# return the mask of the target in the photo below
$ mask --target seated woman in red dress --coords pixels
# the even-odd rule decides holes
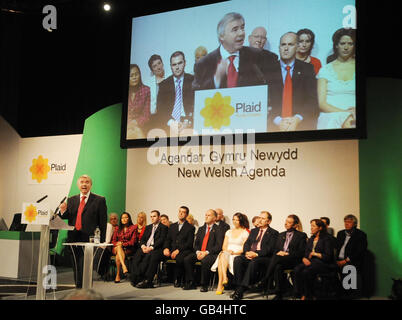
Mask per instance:
[[[123,274],[128,274],[128,269],[125,263],[125,259],[126,255],[130,255],[134,253],[134,247],[136,240],[136,230],[137,228],[133,225],[131,217],[129,213],[125,212],[121,215],[118,229],[114,233],[112,238],[113,248],[113,253],[116,257],[116,262],[117,272],[115,280],[115,283],[119,283],[121,279],[120,276],[120,267],[122,268]]]

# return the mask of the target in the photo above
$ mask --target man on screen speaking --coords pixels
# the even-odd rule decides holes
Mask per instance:
[[[218,39],[220,44],[218,48],[201,59],[195,66],[195,78],[193,84],[194,90],[225,88],[260,85],[268,84],[269,80],[266,70],[270,70],[272,61],[265,61],[264,57],[259,49],[244,47],[245,35],[245,21],[241,14],[232,12],[225,15],[219,22],[217,28]]]

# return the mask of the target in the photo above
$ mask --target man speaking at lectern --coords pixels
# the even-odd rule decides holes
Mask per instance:
[[[107,219],[107,208],[105,198],[90,192],[92,185],[92,179],[87,175],[83,175],[76,181],[81,194],[71,197],[59,206],[62,219],[68,219],[68,224],[75,227],[74,230],[68,232],[67,243],[82,242],[88,242],[90,236],[94,235],[96,227],[99,227],[100,231],[100,240],[102,244],[105,240]],[[73,257],[74,265],[74,275],[77,288],[82,288],[83,252],[82,247],[73,247],[76,263]]]

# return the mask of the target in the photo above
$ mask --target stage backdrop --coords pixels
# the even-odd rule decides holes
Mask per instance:
[[[190,150],[184,151],[180,147],[177,151],[179,157],[169,157],[170,153],[174,153],[174,148],[161,149],[155,160],[155,149],[130,149],[127,154],[127,186],[126,211],[137,214],[143,210],[148,214],[152,209],[157,209],[168,215],[171,221],[177,221],[178,207],[185,204],[201,226],[204,221],[204,214],[208,208],[223,208],[227,223],[231,223],[232,215],[239,211],[246,214],[250,220],[262,210],[267,210],[273,214],[272,227],[280,231],[284,231],[284,222],[288,214],[297,214],[301,218],[305,231],[310,234],[310,219],[325,216],[331,218],[331,226],[337,230],[343,229],[343,217],[347,214],[352,213],[359,217],[359,194],[358,141],[329,141],[280,144],[260,144],[251,149],[242,145],[214,149],[208,146],[191,150],[192,156],[180,157],[180,153],[190,154]],[[245,159],[247,163],[239,164],[231,159]],[[159,162],[154,165],[149,162]]]

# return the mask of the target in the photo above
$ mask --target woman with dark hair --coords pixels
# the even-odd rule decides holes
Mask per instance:
[[[309,29],[302,29],[297,32],[298,41],[298,45],[296,54],[296,58],[304,62],[312,64],[314,68],[315,74],[317,75],[322,65],[319,59],[311,56],[311,53],[314,46],[315,40],[315,34]]]
[[[318,80],[317,85],[319,105],[321,113],[318,119],[317,129],[326,129],[349,128],[355,127],[356,114],[355,109],[356,102],[355,85],[355,30],[342,28],[335,32],[332,38],[335,57],[334,61],[322,67],[317,77]]]
[[[159,85],[165,78],[165,74],[164,65],[161,56],[156,54],[154,54],[149,58],[148,62],[148,65],[150,69],[151,73],[150,89],[151,95],[151,101],[150,110],[151,114],[155,114],[157,111],[157,97],[159,89]]]
[[[310,221],[312,237],[308,241],[306,247],[305,254],[302,260],[302,263],[295,267],[295,284],[296,292],[301,295],[301,300],[311,299],[313,295],[312,288],[316,275],[320,273],[326,272],[331,268],[331,264],[334,264],[334,249],[330,238],[327,233],[325,223],[319,219],[314,219]]]
[[[224,287],[228,283],[227,270],[234,275],[233,266],[234,258],[242,254],[243,252],[243,246],[249,235],[249,222],[247,216],[239,212],[235,213],[232,220],[234,228],[229,230],[225,234],[224,243],[223,241],[222,250],[218,256],[214,264],[210,269],[215,272],[218,268],[218,273],[219,279],[216,294],[220,295],[223,293]]]
[[[139,66],[135,64],[130,65],[130,72],[129,89],[128,106],[127,129],[127,139],[134,139],[145,138],[146,130],[146,125],[150,118],[150,88],[142,83],[141,72]]]
[[[118,229],[114,233],[112,239],[113,246],[114,245],[112,253],[116,256],[116,262],[117,272],[115,280],[115,283],[119,283],[121,279],[120,278],[120,266],[122,269],[124,274],[128,274],[128,269],[125,263],[125,259],[126,255],[130,255],[134,253],[134,247],[136,240],[136,230],[137,228],[133,225],[131,217],[128,212],[125,212],[121,215]]]

